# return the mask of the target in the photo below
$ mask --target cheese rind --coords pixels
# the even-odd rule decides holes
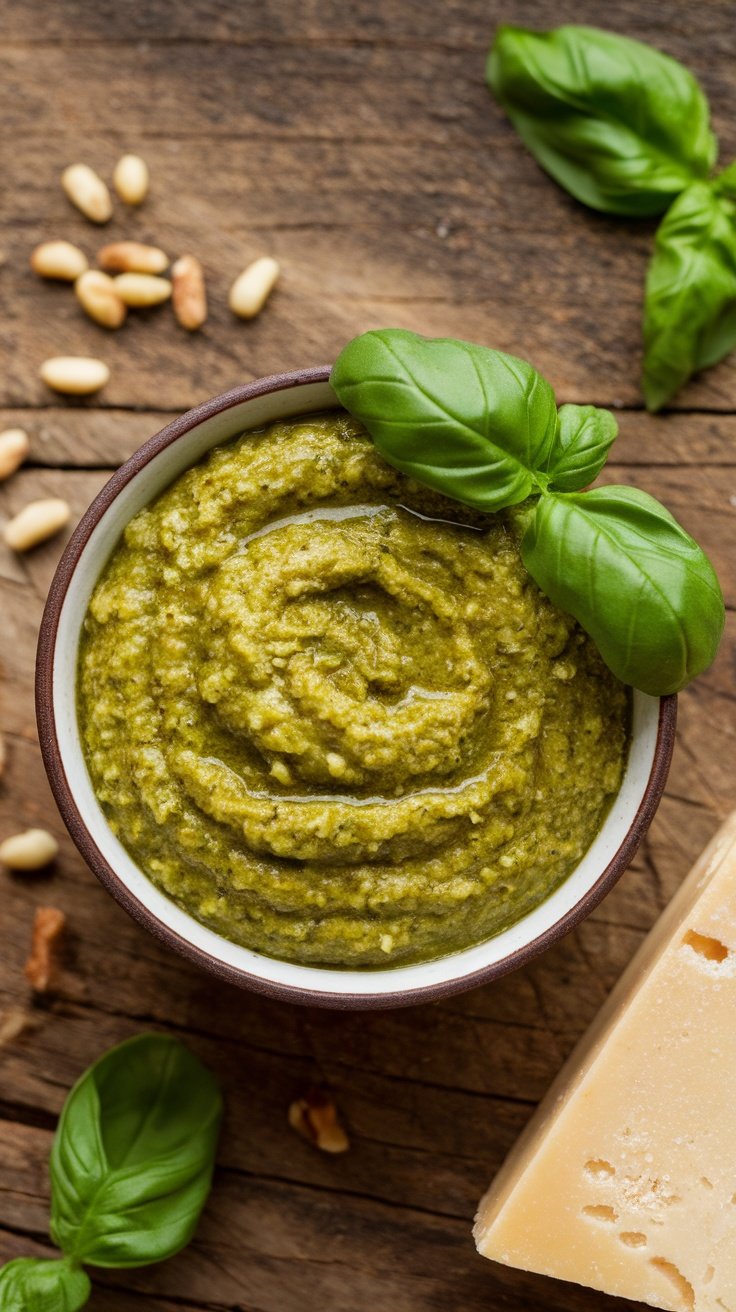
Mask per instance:
[[[493,1260],[578,1283],[676,1312],[736,1312],[736,812],[720,830],[642,946],[599,1015],[570,1058],[481,1203],[474,1230],[479,1252]]]

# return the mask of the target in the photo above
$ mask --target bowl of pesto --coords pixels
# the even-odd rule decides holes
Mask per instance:
[[[37,706],[44,762],[62,815],[84,859],[119,902],[155,935],[223,978],[279,997],[336,1007],[398,1006],[464,990],[516,968],[563,935],[596,905],[628,865],[661,797],[672,749],[676,698],[651,698],[619,683],[579,625],[545,598],[525,570],[518,550],[526,508],[483,515],[414,482],[385,462],[357,420],[338,408],[326,368],[256,380],[198,407],[155,436],[118,470],[83,517],[62,558],[48,599],[38,647]]]

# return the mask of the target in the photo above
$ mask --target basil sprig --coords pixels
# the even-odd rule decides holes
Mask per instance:
[[[190,1241],[210,1189],[221,1111],[221,1097],[213,1077],[181,1043],[166,1036],[144,1033],[110,1050],[83,1075],[67,1097],[53,1144],[50,1167],[52,1198],[51,1236],[65,1255],[59,1260],[17,1259],[0,1270],[0,1312],[77,1312],[88,1300],[91,1284],[81,1265],[118,1268],[139,1266],[167,1259]]]
[[[713,365],[736,346],[736,208],[731,197],[736,193],[735,166],[709,179],[717,154],[717,141],[710,128],[708,101],[694,77],[679,62],[641,42],[592,27],[569,25],[543,33],[509,26],[499,28],[487,65],[487,82],[539,164],[578,200],[598,210],[631,217],[666,214],[656,237],[645,293],[643,388],[648,409],[657,410],[664,406],[695,371]]]
[[[552,390],[531,365],[485,347],[449,339],[428,339],[400,329],[385,329],[360,335],[345,347],[332,370],[331,383],[341,403],[364,424],[382,455],[402,472],[460,502],[487,511],[512,506],[531,496],[531,514],[521,542],[521,555],[530,574],[553,603],[574,616],[593,639],[610,669],[624,682],[655,696],[679,691],[714,661],[723,629],[726,611],[717,577],[705,553],[656,499],[631,487],[611,487],[580,491],[601,471],[618,428],[611,413],[592,406],[564,405],[550,417]]]

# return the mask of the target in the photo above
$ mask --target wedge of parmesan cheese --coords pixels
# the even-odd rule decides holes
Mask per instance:
[[[642,946],[599,1015],[570,1058],[481,1203],[474,1231],[479,1252],[494,1261],[574,1282],[674,1312],[736,1312],[736,812],[714,838]]]

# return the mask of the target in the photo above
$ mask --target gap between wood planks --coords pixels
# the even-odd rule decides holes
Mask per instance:
[[[179,407],[132,404],[128,405],[119,402],[109,405],[62,404],[58,401],[50,400],[45,403],[34,402],[26,405],[20,402],[0,405],[0,424],[4,415],[20,413],[70,415],[102,413],[109,416],[116,414],[151,415],[169,415],[173,418],[194,407],[184,404]],[[636,414],[657,419],[687,417],[736,417],[736,407],[702,406],[674,406],[651,415],[642,402],[619,402],[610,398],[591,398],[586,403],[597,407],[610,409],[614,414]],[[462,307],[463,301],[450,302],[446,297],[438,296],[424,299]],[[356,293],[355,300],[367,300],[365,296]],[[243,379],[244,383],[257,380],[254,376],[249,379]],[[412,297],[405,298],[412,302],[420,298]],[[384,297],[392,302],[397,298]],[[317,362],[317,367],[327,362]],[[370,300],[382,299],[371,296]],[[563,397],[558,404],[565,403]]]
[[[385,50],[422,50],[440,53],[477,55],[484,59],[491,40],[486,35],[476,43],[439,41],[431,38],[391,37],[384,34],[374,37],[353,35],[301,35],[291,38],[257,35],[250,37],[240,35],[206,36],[185,35],[159,36],[152,33],[134,37],[74,37],[69,39],[48,37],[16,37],[3,39],[3,48],[24,48],[31,45],[34,49],[126,48],[137,50],[143,45],[151,47],[190,46],[196,49],[203,46],[254,49],[284,49],[298,52],[305,47],[331,52],[337,49],[363,48]]]
[[[126,1020],[154,1026],[160,1030],[234,1046],[240,1051],[248,1051],[285,1062],[303,1063],[312,1060],[308,1053],[290,1052],[256,1043],[240,1035],[231,1035],[203,1029],[194,1024],[180,1024],[176,1020],[130,1009],[117,1009],[79,1000],[66,1000],[58,994],[54,1001],[54,1016],[71,1019],[81,1016],[98,1014],[109,1018]],[[459,1084],[447,1084],[437,1080],[423,1079],[415,1075],[397,1074],[373,1066],[351,1062],[332,1054],[330,1058],[332,1068],[359,1075],[365,1074],[392,1084],[408,1085],[441,1093],[460,1094],[464,1097],[516,1107],[533,1108],[538,1103],[537,1099]],[[533,1027],[520,1022],[506,1022],[508,1028],[543,1033],[551,1032],[549,1027]],[[476,1024],[483,1023],[491,1027],[498,1023],[491,1017],[470,1017]],[[45,1110],[26,1103],[32,1114],[45,1114]],[[564,1030],[556,1037],[571,1038]],[[641,929],[638,933],[644,935],[647,930]]]
[[[335,1197],[354,1199],[393,1211],[407,1212],[414,1215],[429,1217],[435,1220],[457,1222],[467,1227],[468,1221],[467,1213],[451,1212],[386,1198],[380,1195],[357,1189],[336,1185],[332,1182],[323,1184],[315,1181],[306,1181],[294,1176],[274,1174],[270,1172],[249,1170],[243,1167],[217,1163],[216,1169],[219,1177],[229,1176],[239,1179],[273,1184],[280,1187]],[[3,1220],[0,1229],[33,1238],[36,1232],[14,1227]],[[58,1118],[54,1117],[52,1126],[29,1126],[50,1133],[55,1129]],[[27,1125],[22,1119],[8,1119],[7,1124],[11,1127],[18,1124]],[[31,1198],[38,1198],[38,1194],[25,1194]],[[0,1193],[11,1192],[0,1189]]]

